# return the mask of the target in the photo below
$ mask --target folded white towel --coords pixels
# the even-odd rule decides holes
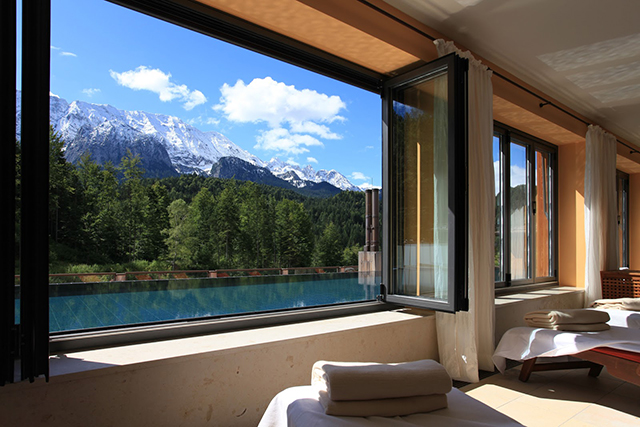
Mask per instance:
[[[582,324],[560,324],[552,325],[545,323],[527,322],[528,326],[536,328],[543,328],[557,330],[562,331],[585,332],[596,332],[608,330],[610,329],[610,325],[606,323]]]
[[[538,327],[546,327],[541,325],[547,325],[551,327],[556,325],[573,324],[590,324],[605,323],[610,320],[608,313],[601,311],[590,309],[566,309],[562,310],[543,310],[530,312],[524,315],[524,321],[529,325],[534,323]]]
[[[594,308],[607,309],[614,309],[636,311],[640,311],[640,298],[619,298],[617,299],[602,299],[594,301],[590,306]]]
[[[391,417],[408,415],[418,413],[424,413],[446,408],[448,403],[446,394],[436,394],[425,396],[416,396],[387,399],[336,401],[331,400],[326,391],[319,391],[319,401],[323,405],[326,414],[337,416],[354,416],[359,417],[374,416]]]
[[[348,362],[337,362],[319,361],[314,364],[312,371],[312,385],[327,392],[328,398],[334,401],[384,399],[448,393],[452,387],[452,380],[442,365],[433,360],[418,360],[420,361],[391,364]]]

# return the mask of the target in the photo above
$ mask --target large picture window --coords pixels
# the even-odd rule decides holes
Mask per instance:
[[[496,206],[495,241],[495,279],[497,287],[507,287],[512,285],[551,282],[557,279],[556,262],[556,241],[557,237],[555,173],[557,151],[554,146],[501,125],[496,125],[494,135],[494,158]]]

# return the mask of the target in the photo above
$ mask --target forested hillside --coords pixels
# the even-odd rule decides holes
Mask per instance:
[[[128,265],[138,268],[142,264],[151,269],[204,269],[352,265],[357,263],[357,253],[364,245],[364,192],[345,191],[328,198],[309,197],[290,190],[249,182],[190,175],[157,179],[145,178],[140,159],[128,153],[118,165],[107,164],[102,167],[85,155],[75,166],[66,161],[63,152],[63,142],[51,131],[49,223],[51,271],[122,270]],[[20,168],[16,187],[20,189]],[[17,143],[18,161],[21,147]]]

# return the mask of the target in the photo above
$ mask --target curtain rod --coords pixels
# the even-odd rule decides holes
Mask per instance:
[[[548,100],[518,83],[494,70],[492,70],[493,74],[517,87],[522,90],[536,97],[543,102],[538,105],[542,108],[547,105],[551,105],[557,109],[588,126],[593,124],[577,116],[558,105]],[[392,14],[366,0],[358,0],[359,2],[408,28],[417,33],[435,42],[436,38],[399,18]],[[637,148],[632,147],[616,138],[617,142],[631,150],[629,154],[640,153]]]

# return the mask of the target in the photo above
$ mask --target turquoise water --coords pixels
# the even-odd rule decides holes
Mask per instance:
[[[337,273],[317,275],[247,277],[236,278],[165,280],[50,285],[50,332],[58,332],[203,317],[262,312],[283,309],[362,301],[375,299],[380,286],[358,285],[358,273]],[[19,320],[19,300],[16,298],[16,324]]]

